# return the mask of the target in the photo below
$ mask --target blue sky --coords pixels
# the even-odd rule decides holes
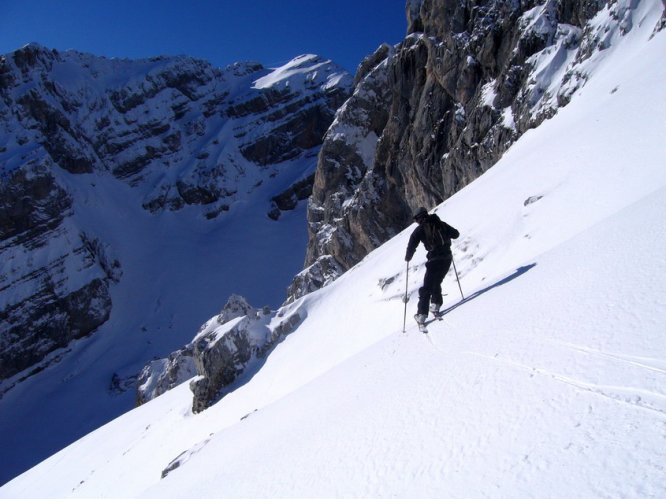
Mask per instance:
[[[61,50],[72,49],[110,57],[140,58],[161,55],[189,55],[205,59],[217,66],[224,66],[232,62],[248,60],[257,61],[268,67],[278,66],[303,53],[313,53],[332,59],[353,73],[363,57],[371,53],[383,42],[394,44],[402,40],[406,31],[405,0],[247,0],[243,1],[217,0],[0,0],[0,54],[8,53],[30,42]]]

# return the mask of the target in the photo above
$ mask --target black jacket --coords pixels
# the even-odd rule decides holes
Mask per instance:
[[[455,239],[459,237],[459,231],[439,219],[437,215],[433,214],[426,217],[428,218],[415,229],[409,239],[405,260],[410,261],[414,254],[419,243],[423,243],[427,251],[427,260],[430,261],[447,258],[451,258],[451,239]]]

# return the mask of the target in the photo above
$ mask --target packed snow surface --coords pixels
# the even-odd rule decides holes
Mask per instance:
[[[646,13],[642,30],[637,25],[595,69],[586,86],[552,119],[522,137],[490,171],[435,210],[462,233],[452,249],[465,298],[462,302],[452,269],[444,282],[446,317],[429,325],[429,335],[420,334],[412,318],[426,253],[420,248],[410,265],[407,283],[404,252],[412,226],[378,249],[333,284],[288,306],[308,316],[299,328],[278,345],[259,372],[207,411],[193,416],[187,383],[102,427],[0,488],[1,498],[78,497],[663,497],[666,490],[666,237],[666,64],[666,32],[649,39],[660,10],[655,8]],[[408,288],[407,331],[402,333],[404,288]]]

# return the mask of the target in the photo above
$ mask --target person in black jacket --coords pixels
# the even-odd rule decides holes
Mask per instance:
[[[451,245],[451,239],[459,238],[459,231],[441,220],[436,214],[429,215],[425,208],[421,207],[414,212],[414,220],[419,224],[411,235],[408,244],[405,259],[408,263],[411,260],[419,243],[423,243],[427,251],[426,272],[424,278],[423,286],[419,289],[419,297],[417,313],[414,318],[421,326],[428,317],[429,306],[434,315],[438,314],[443,302],[441,290],[441,284],[451,265],[452,260]]]

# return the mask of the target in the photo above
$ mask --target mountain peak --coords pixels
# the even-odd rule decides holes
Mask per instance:
[[[307,87],[311,88],[338,85],[352,85],[351,76],[343,69],[331,61],[312,54],[305,54],[297,57],[279,67],[272,69],[270,73],[254,81],[254,88],[258,89],[286,87],[296,90],[302,90]]]

